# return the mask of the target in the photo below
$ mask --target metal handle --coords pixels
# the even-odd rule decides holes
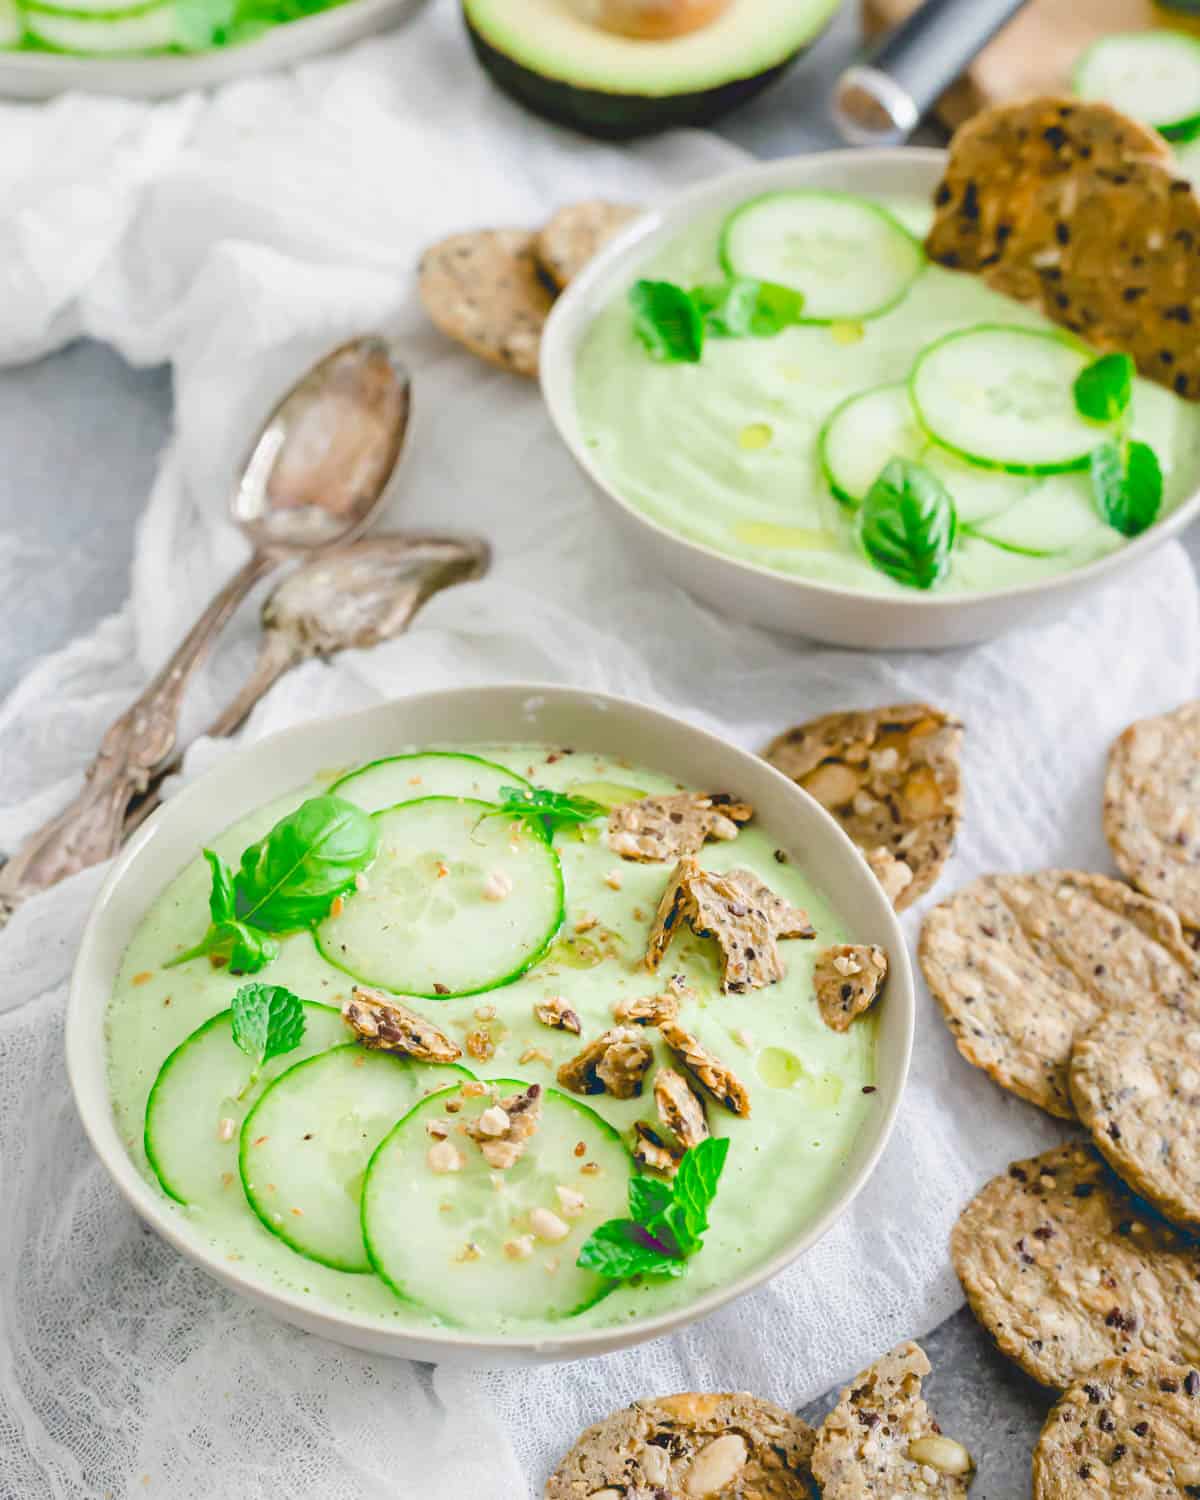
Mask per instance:
[[[927,0],[842,75],[835,86],[832,105],[834,123],[845,141],[853,145],[874,146],[897,144],[907,139],[925,113],[1003,26],[1023,7],[1027,0]]]

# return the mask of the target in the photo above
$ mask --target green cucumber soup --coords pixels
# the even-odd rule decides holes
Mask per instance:
[[[575,396],[582,439],[606,485],[632,508],[675,535],[775,572],[857,591],[960,596],[1043,580],[1109,555],[1200,488],[1200,407],[1138,377],[1120,415],[1107,422],[1083,414],[1074,381],[1099,354],[1033,311],[989,289],[979,277],[929,264],[921,244],[932,210],[919,198],[868,199],[833,193],[779,191],[698,219],[638,268],[639,282],[615,295],[586,332],[577,354]],[[872,487],[893,458],[918,467],[946,496],[941,520],[908,512],[872,518]],[[1102,494],[1091,455],[1109,442],[1117,457],[1143,445],[1151,449],[1162,478],[1132,501],[1109,467]],[[664,285],[678,294],[689,292],[699,312],[691,348],[679,341],[679,305],[652,308],[647,333],[636,299]],[[768,284],[753,326],[733,327],[711,311],[741,278],[740,287]],[[789,317],[785,297],[798,293],[804,304]]]
[[[198,1246],[321,1308],[416,1332],[442,1327],[516,1340],[624,1323],[681,1307],[777,1255],[839,1192],[857,1135],[876,1113],[874,1008],[840,1032],[823,1022],[813,990],[814,957],[826,947],[871,937],[848,931],[795,850],[785,850],[730,788],[684,788],[664,775],[581,749],[497,745],[413,752],[327,773],[229,826],[152,901],[123,958],[105,1024],[114,1118],[131,1157]],[[772,974],[751,973],[771,942],[734,949],[684,905],[663,918],[682,871],[701,882],[753,891],[749,906],[781,913]],[[692,844],[639,845],[641,816],[667,796],[704,821]],[[669,1207],[693,1166],[702,1177],[707,1213]],[[616,1238],[619,1263],[605,1267],[583,1250]],[[685,1105],[682,1121],[659,1102],[668,1081]],[[645,961],[652,930],[666,949],[653,973]],[[736,900],[724,906],[735,926],[754,917]],[[625,1243],[633,1182],[639,1226]]]

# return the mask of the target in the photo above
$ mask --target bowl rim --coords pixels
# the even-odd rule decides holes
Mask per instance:
[[[510,681],[478,687],[442,688],[389,699],[368,708],[306,720],[238,748],[180,790],[142,826],[114,862],[92,904],[73,967],[66,1010],[64,1047],[70,1088],[87,1138],[104,1168],[130,1206],[171,1245],[219,1281],[269,1305],[295,1324],[360,1334],[409,1358],[405,1344],[503,1358],[522,1355],[570,1359],[646,1342],[704,1317],[770,1280],[820,1240],[849,1207],[875,1171],[894,1130],[907,1085],[916,1026],[915,986],[907,944],[896,914],[856,846],[821,804],[762,758],[664,709],[609,693],[540,682]],[[394,1327],[354,1310],[342,1310],[273,1281],[268,1274],[227,1262],[221,1249],[193,1233],[137,1167],[117,1131],[107,1077],[107,1044],[89,1049],[87,1018],[98,1009],[103,1024],[114,974],[97,951],[112,899],[136,870],[141,854],[151,842],[179,840],[172,826],[197,808],[209,808],[210,787],[224,778],[244,779],[284,741],[378,725],[389,712],[402,716],[436,700],[467,697],[477,706],[482,698],[552,701],[651,720],[672,735],[690,738],[702,754],[715,747],[754,766],[755,773],[784,786],[797,805],[800,826],[815,819],[868,880],[890,962],[886,998],[901,1013],[900,1048],[892,1049],[895,1084],[873,1124],[874,1139],[854,1171],[830,1195],[823,1208],[772,1256],[679,1307],[623,1323],[572,1331],[567,1327],[530,1336],[492,1335],[436,1325]],[[211,821],[227,827],[219,811]],[[146,904],[162,892],[156,885]]]
[[[880,172],[899,157],[940,177],[949,158],[943,148],[902,146],[806,152],[726,170],[671,196],[662,206],[649,209],[614,236],[555,299],[542,333],[539,382],[556,434],[591,481],[631,519],[675,547],[740,573],[744,586],[768,580],[820,599],[849,603],[866,601],[929,616],[995,602],[1018,604],[1022,599],[1085,587],[1139,560],[1182,531],[1200,513],[1200,484],[1165,517],[1112,552],[1078,568],[1004,587],[940,596],[921,591],[881,594],[790,574],[725,552],[675,531],[630,503],[611,485],[573,427],[575,356],[580,336],[589,324],[576,310],[603,282],[614,280],[637,263],[643,242],[661,231],[682,230],[693,212],[720,206],[724,200],[757,191],[802,188],[805,174],[843,165],[851,171]]]

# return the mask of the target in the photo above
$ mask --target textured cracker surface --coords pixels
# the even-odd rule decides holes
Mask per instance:
[[[488,362],[532,378],[537,374],[541,332],[554,298],[540,275],[534,252],[535,235],[519,230],[482,230],[451,236],[426,250],[419,266],[419,292],[424,307],[438,329]]]
[[[560,289],[566,286],[602,247],[641,211],[633,206],[601,200],[588,200],[567,205],[557,211],[536,236],[536,253],[539,263]]]

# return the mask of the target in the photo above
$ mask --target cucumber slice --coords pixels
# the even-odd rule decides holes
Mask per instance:
[[[172,46],[176,39],[174,6],[169,3],[158,3],[147,7],[100,14],[72,14],[47,10],[28,4],[24,10],[27,33],[43,45],[59,51],[96,55],[138,54],[161,51]]]
[[[1092,360],[1090,352],[1056,332],[1005,325],[980,325],[947,335],[926,348],[918,357],[909,379],[910,396],[919,422],[936,442],[972,464],[1018,473],[1044,474],[1083,468],[1103,431],[1076,411],[1073,389],[1075,378]]]
[[[228,1192],[237,1175],[238,1131],[247,1112],[271,1081],[299,1061],[345,1041],[349,1034],[338,1009],[304,1000],[305,1030],[299,1047],[265,1064],[255,1085],[239,1098],[252,1072],[252,1060],[233,1043],[229,1009],[210,1018],[179,1045],[163,1062],[147,1100],[144,1133],[145,1154],[164,1191],[181,1204],[203,1204]]]
[[[360,1200],[364,1172],[379,1142],[423,1095],[445,1088],[455,1077],[468,1081],[473,1075],[457,1065],[434,1065],[366,1049],[350,1043],[298,1062],[272,1082],[246,1117],[240,1133],[238,1164],[246,1199],[265,1227],[302,1255],[343,1272],[367,1272],[371,1269],[362,1241]]]
[[[877,317],[901,300],[926,261],[920,242],[883,207],[854,195],[812,190],[765,194],[741,206],[726,220],[721,233],[720,257],[727,274],[774,282],[800,291],[805,295],[804,322],[816,323]]]
[[[890,458],[901,457],[922,463],[939,477],[952,495],[959,518],[964,524],[1005,511],[1024,494],[1029,482],[1005,473],[974,468],[937,447],[917,421],[905,383],[884,385],[852,396],[835,408],[818,434],[818,455],[827,482],[835,498],[851,508],[857,508]]]
[[[501,788],[505,786],[525,787],[530,784],[525,777],[497,763],[474,755],[435,751],[381,759],[342,777],[329,790],[372,812],[432,796],[468,797],[488,802],[499,802]]]
[[[529,821],[495,816],[493,804],[464,798],[427,797],[378,812],[379,852],[368,873],[368,885],[316,928],[316,942],[324,957],[362,982],[400,993],[436,1000],[474,994],[512,983],[542,958],[557,933],[564,916],[564,883],[556,850]],[[484,885],[493,874],[510,887],[505,899],[488,900]]]
[[[1082,481],[1052,480],[1038,487],[1003,513],[975,524],[970,528],[971,534],[1009,551],[1033,557],[1050,557],[1068,551],[1095,538],[1107,530]]]
[[[1107,35],[1088,48],[1078,61],[1074,75],[1075,90],[1082,98],[1104,102],[1158,130],[1168,140],[1187,141],[1200,134],[1200,40],[1175,31],[1148,30],[1140,32]]]
[[[544,1089],[541,1124],[519,1160],[503,1173],[492,1170],[474,1143],[455,1132],[448,1138],[459,1147],[463,1160],[461,1171],[435,1174],[426,1162],[431,1142],[425,1126],[434,1120],[459,1122],[474,1118],[498,1098],[526,1089],[528,1084],[497,1079],[482,1096],[468,1097],[458,1088],[445,1090],[417,1104],[380,1144],[369,1165],[362,1193],[363,1236],[372,1267],[402,1299],[419,1304],[448,1323],[472,1327],[500,1316],[505,1322],[568,1318],[598,1301],[614,1283],[574,1265],[582,1244],[601,1221],[626,1215],[632,1160],[617,1131],[588,1106],[553,1089]],[[532,1236],[530,1214],[539,1207],[555,1213],[570,1228],[566,1238],[551,1243]],[[566,1216],[556,1191],[559,1185],[582,1194],[586,1205],[577,1216]],[[447,1114],[447,1102],[461,1107]]]

